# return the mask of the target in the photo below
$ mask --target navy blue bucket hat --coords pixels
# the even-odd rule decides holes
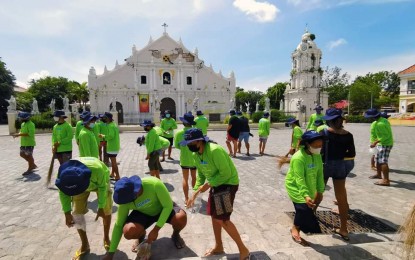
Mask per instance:
[[[25,119],[29,119],[31,116],[32,115],[28,112],[19,112],[18,114],[18,118]]]
[[[369,109],[365,112],[364,117],[367,118],[374,118],[380,116],[381,113],[376,109],[374,108],[370,109]]]
[[[83,111],[80,115],[80,119],[82,119],[82,120],[86,117],[92,114],[88,111]]]
[[[202,111],[200,110],[199,109],[196,113],[197,116],[204,115]]]
[[[314,141],[319,139],[323,139],[324,137],[324,136],[317,132],[313,130],[309,130],[311,131],[307,131],[302,135],[301,140],[302,144],[306,143],[310,143]]]
[[[55,117],[60,117],[67,118],[67,116],[66,116],[64,111],[60,110],[56,110],[53,115]]]
[[[130,177],[123,177],[115,183],[114,188],[114,192],[113,199],[115,203],[120,204],[124,204],[132,202],[137,198],[137,195],[140,191],[142,187],[142,181],[140,177],[135,175],[134,175]]]
[[[179,117],[179,118],[183,123],[191,125],[196,125],[196,122],[194,120],[194,116],[190,113],[185,113],[183,117]]]
[[[86,165],[81,162],[77,160],[70,160],[60,165],[58,172],[58,176],[54,184],[65,194],[69,196],[73,196],[78,195],[86,191],[90,183],[91,171]]]
[[[186,131],[184,135],[184,140],[180,142],[181,147],[182,146],[185,146],[190,143],[194,141],[203,140],[207,142],[210,139],[206,136],[204,136],[201,130],[196,128],[191,128]]]
[[[380,115],[381,117],[386,118],[386,119],[390,117],[392,115],[389,115],[385,112],[381,112]]]
[[[105,112],[103,116],[109,118],[109,119],[113,119],[113,114],[109,112]]]
[[[140,124],[140,126],[144,127],[149,126],[153,127],[156,125],[150,120],[144,120],[143,123]]]
[[[340,117],[344,117],[343,116],[342,110],[334,108],[329,108],[326,112],[325,116],[322,117],[322,119],[328,121],[333,120]]]
[[[97,120],[99,118],[93,115],[90,114],[86,116],[83,118],[83,125],[85,125],[89,123],[89,122],[93,120]]]

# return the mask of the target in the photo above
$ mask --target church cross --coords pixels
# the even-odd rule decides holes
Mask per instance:
[[[166,28],[169,26],[165,23],[161,25],[163,26],[161,27],[164,27],[164,33],[166,33]]]

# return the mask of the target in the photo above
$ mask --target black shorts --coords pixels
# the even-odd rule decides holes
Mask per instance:
[[[293,202],[295,210],[294,225],[300,228],[300,230],[304,232],[305,233],[322,233],[316,216],[315,215],[312,209],[308,207],[306,203],[297,203]]]
[[[150,155],[148,162],[148,166],[150,170],[150,171],[155,170],[160,170],[159,153],[158,151],[153,151]]]
[[[56,152],[55,154],[55,158],[59,160],[63,163],[70,160],[71,158],[72,160],[72,151],[67,151],[63,152]]]
[[[181,166],[182,169],[187,169],[194,170],[198,169],[195,167],[185,166]]]
[[[126,219],[125,224],[130,223],[136,223],[141,225],[146,229],[156,222],[157,222],[160,216],[160,214],[153,216],[147,215],[136,210],[133,210]],[[173,203],[173,208],[166,222],[170,224],[171,224],[171,220],[175,214],[180,213],[178,212],[182,209],[174,202]]]
[[[108,157],[117,157],[117,154],[112,154],[106,153],[104,154]]]
[[[29,156],[33,154],[34,146],[21,146],[20,149],[20,154],[24,153],[25,155]]]
[[[232,212],[230,213],[226,213],[219,215],[217,215],[214,201],[213,197],[214,193],[218,193],[219,192],[224,191],[229,188],[230,188],[231,196],[231,201],[232,207],[233,207],[235,196],[238,189],[239,185],[221,185],[216,187],[212,187],[209,191],[209,195],[207,205],[207,214],[212,216],[212,218],[225,221],[230,219]]]
[[[174,138],[172,136],[171,138],[163,137],[166,138],[168,141],[169,139],[170,145],[169,147],[173,146],[173,142]]]

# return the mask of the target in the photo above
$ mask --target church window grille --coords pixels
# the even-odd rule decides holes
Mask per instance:
[[[188,85],[192,85],[192,78],[193,77],[187,76],[186,80],[187,84]]]
[[[144,75],[142,75],[141,78],[141,84],[147,84],[147,77]]]
[[[170,73],[166,72],[164,73],[163,74],[163,85],[170,85],[171,83],[171,77]]]

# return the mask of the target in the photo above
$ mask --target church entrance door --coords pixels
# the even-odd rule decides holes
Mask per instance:
[[[116,102],[116,110],[118,113],[118,124],[122,124],[124,123],[123,114],[123,107],[121,103],[120,102]],[[109,109],[110,112],[112,109],[112,104],[111,102]]]
[[[171,117],[175,119],[176,119],[176,106],[175,101],[171,98],[164,98],[161,100],[160,109],[161,113],[164,118],[164,113],[166,110],[170,110],[171,112]]]

